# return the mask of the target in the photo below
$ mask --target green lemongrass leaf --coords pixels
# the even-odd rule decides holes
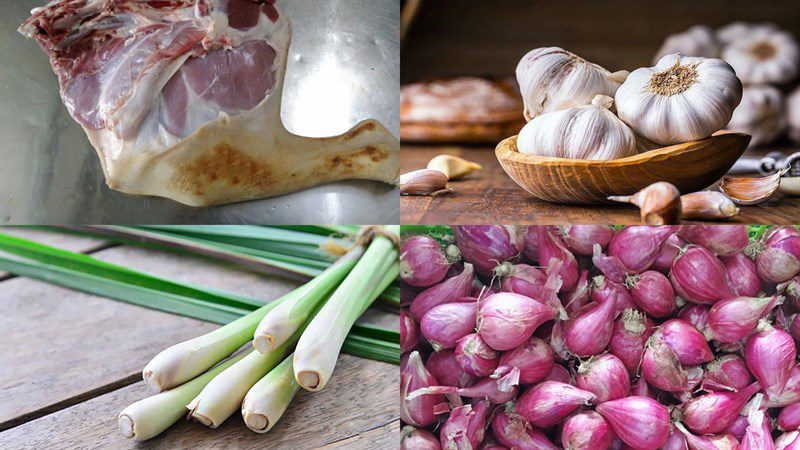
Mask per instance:
[[[100,277],[83,272],[63,268],[34,261],[26,261],[14,255],[0,253],[0,269],[18,275],[36,279],[60,286],[149,308],[190,317],[214,323],[223,324],[231,321],[251,311],[248,309],[237,308],[167,293]]]
[[[72,226],[59,228],[43,228],[50,231],[64,231],[77,234],[107,239],[117,242],[142,247],[195,255],[229,262],[256,272],[271,275],[277,275],[301,281],[305,281],[319,274],[330,262],[304,259],[276,253],[248,249],[212,241],[162,232],[155,230],[147,230],[122,226]]]
[[[390,343],[384,341],[356,335],[351,333],[345,341],[342,347],[342,352],[350,355],[388,363],[398,365],[400,362],[400,343]]]
[[[351,329],[351,333],[361,336],[379,340],[391,343],[399,343],[400,336],[398,331],[387,329],[373,325],[360,322],[356,322]]]
[[[326,226],[312,225],[289,225],[287,226],[270,226],[270,228],[277,228],[316,234],[325,236],[338,235],[344,237],[355,236],[361,228],[359,226],[339,225]]]
[[[0,251],[9,253],[50,265],[56,266],[73,271],[80,271],[99,277],[130,285],[137,286],[161,292],[208,301],[237,308],[252,309],[262,306],[265,302],[261,300],[235,294],[225,293],[211,289],[199,289],[193,286],[161,278],[103,261],[81,253],[67,251],[26,239],[0,233]]]
[[[288,230],[255,226],[209,225],[198,226],[176,225],[159,225],[157,226],[144,226],[143,229],[153,229],[175,234],[198,237],[204,239],[253,249],[257,249],[314,259],[332,261],[333,258],[322,249],[323,244],[327,243],[331,238],[308,233],[299,232]],[[339,243],[344,246],[344,242]]]

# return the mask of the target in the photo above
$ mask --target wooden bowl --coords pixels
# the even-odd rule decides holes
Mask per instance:
[[[505,172],[520,186],[537,198],[551,202],[581,204],[609,203],[608,196],[617,195],[630,195],[651,184],[660,181],[670,182],[683,193],[694,192],[706,188],[721,178],[744,152],[750,140],[750,135],[722,130],[708,138],[656,149],[625,158],[605,161],[566,159],[530,155],[518,152],[516,144],[517,135],[503,140],[496,148],[496,156]]]

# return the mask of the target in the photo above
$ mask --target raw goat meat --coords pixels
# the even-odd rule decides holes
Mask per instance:
[[[280,119],[281,94],[291,33],[289,21],[276,9],[275,0],[58,0],[32,11],[32,16],[18,29],[23,35],[35,38],[48,55],[60,85],[61,96],[71,116],[83,127],[100,158],[108,186],[123,192],[163,196],[194,206],[232,202],[281,194],[340,179],[357,178],[394,182],[398,173],[399,142],[379,123],[368,119],[341,136],[319,139],[300,137],[287,132]]]

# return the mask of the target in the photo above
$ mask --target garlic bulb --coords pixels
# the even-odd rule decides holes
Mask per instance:
[[[758,30],[776,30],[778,27],[774,24],[770,23],[756,24],[739,21],[735,21],[725,26],[718,28],[716,32],[716,39],[724,46],[732,43],[742,38],[747,36],[752,32]]]
[[[781,84],[792,80],[797,76],[800,69],[800,49],[797,42],[790,33],[772,27],[757,27],[730,43],[722,52],[722,58],[731,64],[739,78],[745,83],[772,83]]]
[[[529,121],[544,113],[588,105],[597,94],[612,96],[628,74],[627,70],[613,73],[600,66],[589,62],[567,51],[557,47],[547,47],[532,50],[521,59],[516,68],[516,76],[524,103],[524,116]]]
[[[727,127],[732,130],[746,133],[752,136],[750,147],[756,147],[771,143],[779,137],[785,128],[786,123],[784,115],[782,93],[776,88],[769,85],[749,85],[744,88],[741,102],[734,112],[730,122]]]
[[[742,85],[730,65],[720,59],[685,56],[674,54],[663,57],[655,67],[636,69],[617,91],[615,99],[619,117],[637,133],[658,144],[669,145],[704,138],[721,129],[728,123],[734,110],[741,100]]]
[[[675,53],[679,53],[690,56],[709,57],[718,57],[720,52],[720,45],[712,29],[706,26],[700,25],[696,25],[685,31],[668,36],[657,53],[654,59],[654,63],[666,55]]]
[[[536,117],[527,124],[520,132],[517,139],[517,147],[520,152],[542,156],[576,159],[605,160],[622,158],[636,153],[637,142],[633,131],[610,110],[614,99],[605,95],[597,95],[589,105],[546,113]]]
[[[789,127],[788,132],[790,138],[795,142],[800,143],[800,87],[798,87],[789,96],[786,103],[786,119]]]

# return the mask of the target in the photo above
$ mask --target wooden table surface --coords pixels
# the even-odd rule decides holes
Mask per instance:
[[[641,223],[636,206],[626,204],[593,206],[556,204],[537,200],[516,184],[502,169],[495,156],[494,146],[421,146],[403,145],[401,153],[401,173],[423,168],[432,157],[442,153],[449,153],[481,164],[484,168],[464,178],[449,183],[452,192],[436,196],[401,196],[401,221],[405,224],[561,224],[578,223],[633,224]],[[787,197],[779,194],[769,201],[760,205],[741,207],[740,213],[729,222],[761,224],[781,224],[800,223],[800,198]]]
[[[0,273],[0,449],[59,448],[233,448],[308,449],[313,448],[396,449],[399,441],[399,412],[397,408],[399,369],[393,365],[342,355],[329,385],[320,393],[299,392],[278,424],[267,434],[257,434],[246,428],[239,413],[232,416],[215,430],[184,420],[154,439],[138,444],[121,436],[117,426],[117,414],[128,405],[152,394],[141,381],[141,370],[150,359],[166,347],[214,329],[217,325],[90,295],[27,278]],[[167,278],[249,296],[273,299],[293,289],[297,283],[255,274],[202,259],[147,249],[124,246],[89,238],[18,228],[5,228],[0,231],[32,239]],[[397,329],[397,315],[372,307],[361,320]]]

